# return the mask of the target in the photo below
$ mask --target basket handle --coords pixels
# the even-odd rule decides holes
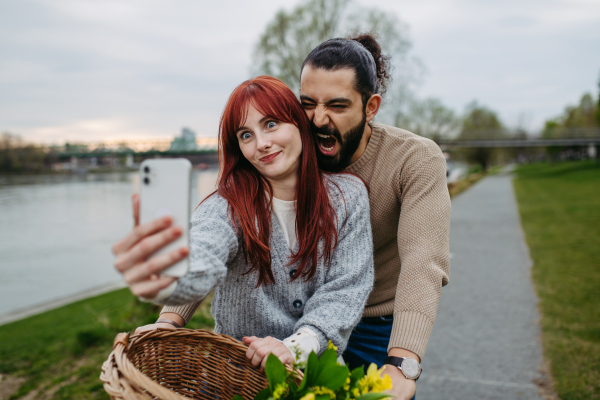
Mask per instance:
[[[113,349],[115,349],[116,348],[118,344],[122,344],[125,350],[126,349],[127,349],[129,342],[129,333],[127,332],[118,333],[114,340],[113,345]]]

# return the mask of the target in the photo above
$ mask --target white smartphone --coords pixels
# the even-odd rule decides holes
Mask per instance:
[[[154,256],[170,252],[184,246],[189,248],[190,204],[190,193],[192,165],[189,160],[182,158],[174,158],[170,159],[148,159],[143,161],[140,166],[140,225],[164,216],[171,216],[173,221],[172,226],[180,226],[183,234],[176,240],[153,254]],[[180,277],[186,275],[189,269],[189,261],[187,257],[164,271],[161,275]]]

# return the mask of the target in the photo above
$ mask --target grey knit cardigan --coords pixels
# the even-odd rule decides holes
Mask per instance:
[[[227,334],[239,340],[244,336],[273,337],[282,340],[290,336],[303,327],[311,328],[319,337],[321,352],[327,349],[328,339],[336,345],[340,355],[345,349],[351,332],[359,321],[372,288],[374,276],[372,235],[371,231],[368,193],[362,181],[351,174],[324,175],[329,197],[337,218],[338,246],[333,250],[330,266],[320,259],[315,276],[308,283],[302,278],[291,281],[291,276],[299,263],[289,265],[291,252],[278,221],[273,213],[270,242],[272,269],[276,283],[256,287],[258,272],[245,274],[249,269],[242,252],[241,231],[233,225],[228,212],[228,202],[218,194],[212,195],[199,206],[192,216],[190,235],[190,270],[187,275],[179,279],[174,293],[162,302],[168,305],[183,305],[204,299],[215,288],[211,312],[215,320],[215,332]],[[321,238],[320,249],[324,245]]]

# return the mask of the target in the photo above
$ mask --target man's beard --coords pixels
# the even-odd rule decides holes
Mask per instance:
[[[366,123],[366,113],[363,111],[363,117],[360,123],[351,129],[345,134],[343,139],[337,128],[330,128],[329,125],[318,128],[311,120],[311,129],[315,139],[315,143],[317,147],[317,159],[319,168],[328,172],[339,172],[350,166],[352,158],[359,146],[363,136]],[[335,137],[339,146],[339,150],[337,155],[331,156],[324,155],[319,148],[319,139],[317,134],[321,134]]]

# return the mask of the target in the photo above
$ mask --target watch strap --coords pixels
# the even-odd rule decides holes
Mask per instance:
[[[395,366],[399,368],[401,368],[402,361],[404,360],[404,357],[399,357],[389,356],[385,359],[384,364],[387,364]]]

